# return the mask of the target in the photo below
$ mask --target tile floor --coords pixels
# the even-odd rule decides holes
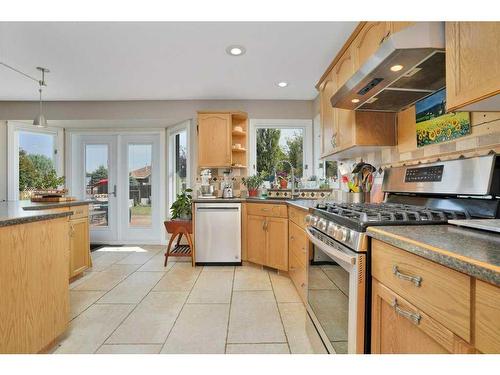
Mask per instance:
[[[61,341],[54,349],[53,353],[103,353],[107,354],[200,353],[255,354],[327,353],[289,277],[254,265],[245,265],[241,267],[193,267],[185,258],[177,262],[169,261],[168,267],[163,267],[163,246],[125,246],[102,248],[92,253],[94,267],[70,285],[71,319],[70,327]]]

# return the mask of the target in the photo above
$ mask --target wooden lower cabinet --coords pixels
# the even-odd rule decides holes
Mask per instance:
[[[500,288],[491,284],[482,281],[476,280],[475,307],[475,343],[478,350],[484,353],[500,353]]]
[[[372,331],[371,352],[378,354],[434,354],[457,353],[474,353],[475,349],[466,342],[439,323],[381,283],[373,278],[372,283]]]
[[[289,275],[303,301],[306,303],[307,297],[307,266],[308,258],[307,254],[309,247],[309,242],[304,229],[295,223],[291,216],[289,223]]]
[[[247,217],[247,259],[251,262],[274,268],[279,270],[288,271],[288,220],[285,218],[249,214]]]
[[[88,217],[84,217],[78,219],[70,220],[69,224],[70,228],[70,260],[69,264],[70,272],[69,276],[72,278],[78,275],[87,269],[90,265],[89,233],[89,224]]]

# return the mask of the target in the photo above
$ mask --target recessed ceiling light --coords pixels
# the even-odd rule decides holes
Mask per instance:
[[[282,82],[278,82],[277,84],[280,88],[284,88],[288,86],[288,83],[284,81],[280,81]]]
[[[353,103],[359,103],[360,101],[360,99],[355,98],[350,101]]]
[[[399,71],[403,69],[403,66],[398,64],[399,65],[395,65],[390,68],[391,71],[395,72]]]
[[[226,48],[226,51],[229,55],[234,56],[239,56],[243,55],[246,51],[246,50],[243,46],[239,45],[231,45]]]

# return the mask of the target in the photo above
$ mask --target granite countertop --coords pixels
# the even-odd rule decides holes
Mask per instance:
[[[315,207],[317,203],[317,200],[307,199],[281,199],[271,198],[265,199],[248,197],[246,198],[210,198],[206,199],[200,198],[193,199],[194,203],[252,203],[277,204],[287,204],[304,210],[308,210]]]
[[[9,201],[5,202],[0,202],[0,227],[4,227],[14,225],[59,218],[72,215],[70,211],[60,212],[49,212],[38,210],[31,211],[23,209],[26,201]]]
[[[32,202],[28,200],[18,201],[23,209],[28,211],[35,210],[44,210],[56,208],[66,207],[70,207],[83,205],[87,205],[92,203],[92,201],[82,200],[69,201],[61,202]]]
[[[416,225],[412,226],[396,226],[368,227],[367,234],[372,237],[461,272],[493,284],[500,286],[500,234],[474,229],[463,228],[452,225]]]

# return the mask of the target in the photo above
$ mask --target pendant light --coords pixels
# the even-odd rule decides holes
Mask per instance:
[[[38,81],[39,85],[39,113],[34,120],[33,123],[34,126],[41,128],[47,127],[47,121],[44,115],[43,116],[42,103],[42,96],[43,86],[46,86],[45,79],[45,73],[51,72],[47,69],[42,67],[37,67],[37,68],[41,73],[41,80]]]

